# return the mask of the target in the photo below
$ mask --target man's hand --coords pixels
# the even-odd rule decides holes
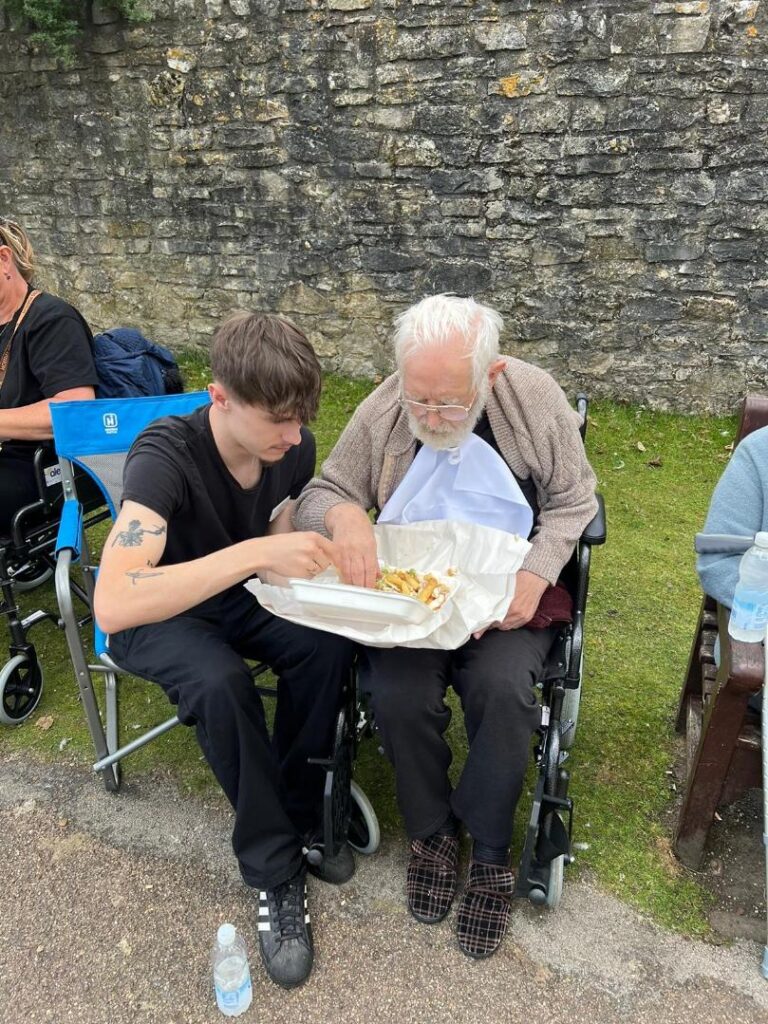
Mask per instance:
[[[256,542],[264,547],[264,568],[285,577],[312,578],[333,563],[339,570],[339,556],[335,545],[320,534],[313,532],[292,532],[278,534],[262,538],[257,538]]]
[[[334,560],[343,583],[373,588],[379,574],[379,567],[376,543],[372,524],[363,509],[349,502],[332,507],[326,515],[326,525],[333,538],[337,556]]]
[[[515,595],[503,620],[473,635],[475,639],[479,639],[487,629],[511,630],[523,627],[533,618],[538,607],[542,595],[549,585],[545,579],[525,570],[520,570],[516,576],[516,582]]]

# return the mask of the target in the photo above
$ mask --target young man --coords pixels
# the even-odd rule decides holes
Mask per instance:
[[[316,533],[291,532],[291,505],[315,470],[314,436],[301,424],[315,417],[321,386],[320,367],[310,343],[295,325],[280,316],[241,314],[227,321],[215,334],[211,356],[210,404],[185,417],[170,417],[154,423],[137,438],[125,463],[122,508],[104,548],[95,599],[96,620],[110,636],[110,654],[121,667],[161,685],[185,725],[195,725],[199,744],[236,813],[232,843],[245,883],[259,891],[258,932],[263,960],[270,978],[286,988],[301,984],[312,970],[313,948],[306,907],[306,865],[302,851],[319,828],[324,771],[307,759],[329,755],[342,686],[350,670],[353,650],[349,641],[283,621],[264,611],[241,584],[253,574],[311,577],[335,561],[335,545]],[[266,661],[279,677],[273,741],[268,736],[262,705],[244,658]],[[345,882],[355,869],[351,851],[348,846],[313,871],[329,882]]]

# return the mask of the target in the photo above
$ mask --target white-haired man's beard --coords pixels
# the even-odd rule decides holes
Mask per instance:
[[[460,446],[473,431],[484,410],[490,391],[490,383],[486,377],[479,388],[466,420],[454,423],[442,419],[437,428],[433,429],[427,426],[426,419],[420,421],[409,409],[408,414],[408,421],[410,429],[415,438],[428,447],[439,450],[445,450]]]

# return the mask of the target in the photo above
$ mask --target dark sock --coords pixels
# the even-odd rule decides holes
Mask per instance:
[[[443,836],[457,837],[459,829],[459,821],[451,811],[444,824],[437,829],[435,834]]]
[[[509,847],[497,847],[474,841],[472,857],[474,861],[478,862],[507,867],[509,864]]]

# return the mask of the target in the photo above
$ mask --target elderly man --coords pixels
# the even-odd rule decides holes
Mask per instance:
[[[447,915],[457,890],[460,822],[473,838],[472,858],[458,912],[458,944],[469,957],[488,957],[498,948],[506,931],[514,880],[508,863],[513,817],[526,771],[530,739],[539,721],[534,688],[557,629],[553,623],[569,618],[569,601],[557,579],[582,531],[596,513],[595,478],[584,454],[576,416],[556,382],[540,368],[499,355],[500,314],[467,298],[439,294],[423,300],[397,318],[395,340],[397,370],[360,405],[323,468],[298,499],[294,520],[299,529],[326,530],[337,547],[337,563],[348,582],[371,587],[378,572],[376,545],[368,512],[375,509],[386,522],[409,522],[437,518],[464,519],[519,531],[521,521],[532,546],[517,577],[515,595],[503,620],[454,651],[366,648],[361,660],[361,687],[369,694],[386,753],[394,766],[398,801],[412,845],[406,884],[409,908],[418,921],[435,924]],[[444,737],[452,714],[443,699],[450,684],[461,699],[469,747],[466,762],[455,789],[449,781],[450,749]],[[451,488],[451,475],[443,472],[447,460],[464,462],[462,488]],[[499,520],[512,509],[518,513],[505,523]]]

